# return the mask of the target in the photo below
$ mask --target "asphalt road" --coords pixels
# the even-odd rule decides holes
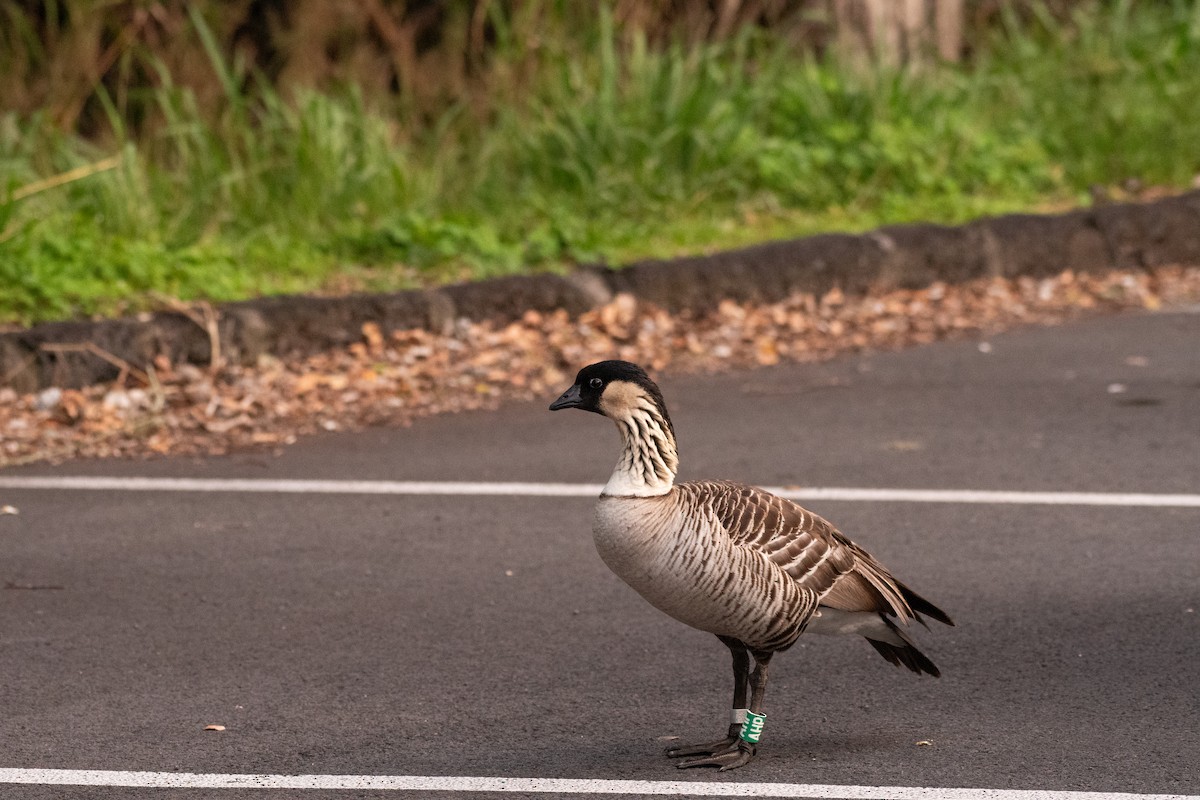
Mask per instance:
[[[1200,509],[838,502],[809,503],[960,622],[916,634],[944,677],[922,679],[887,665],[864,642],[812,637],[774,660],[767,702],[768,725],[758,760],[738,772],[678,771],[660,754],[667,736],[713,739],[727,721],[728,654],[713,637],[684,628],[648,606],[608,572],[591,548],[589,499],[97,492],[0,489],[0,503],[19,507],[20,516],[0,516],[0,582],[21,587],[0,591],[0,767],[197,772],[600,778],[1200,794]],[[1109,317],[1058,328],[1024,329],[978,341],[952,342],[909,351],[661,382],[681,441],[682,479],[727,477],[770,485],[1200,493],[1200,312]],[[424,421],[411,428],[322,436],[303,441],[277,458],[260,455],[131,463],[87,462],[4,471],[1,475],[145,475],[210,477],[604,482],[618,453],[612,424],[594,415],[546,412],[544,402]],[[1,797],[163,797],[162,790],[0,786]],[[172,790],[171,797],[283,797],[284,791]]]

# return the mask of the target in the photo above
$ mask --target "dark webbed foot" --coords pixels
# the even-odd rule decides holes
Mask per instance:
[[[756,749],[754,745],[739,739],[726,750],[713,753],[707,756],[685,760],[677,764],[678,768],[707,767],[717,767],[719,772],[738,768],[747,764],[753,759]]]
[[[727,737],[721,740],[704,744],[672,746],[666,749],[666,755],[670,758],[680,758],[694,756],[714,756],[736,750],[741,726],[736,724],[730,726]]]

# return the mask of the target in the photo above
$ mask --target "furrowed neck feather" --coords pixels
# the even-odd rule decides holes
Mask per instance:
[[[609,496],[656,496],[666,494],[671,490],[678,467],[677,447],[669,418],[648,399],[642,399],[633,407],[612,415],[622,439],[622,454],[602,494]]]

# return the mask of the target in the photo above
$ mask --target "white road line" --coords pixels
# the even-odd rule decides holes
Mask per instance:
[[[550,483],[387,481],[276,479],[227,479],[71,476],[51,477],[8,477],[0,475],[0,488],[21,489],[128,491],[336,494],[522,496],[596,497],[603,485]]]
[[[603,487],[599,484],[538,483],[528,482],[457,482],[188,478],[61,476],[0,476],[0,489],[187,492],[411,495],[558,497],[597,497]],[[1133,507],[1179,507],[1200,508],[1200,494],[1013,491],[869,488],[823,487],[764,487],[781,496],[796,500],[981,504],[1114,506]]]
[[[1014,790],[914,787],[900,787],[740,782],[709,782],[430,776],[198,774],[192,773],[0,768],[0,783],[34,785],[230,789],[357,790],[521,793],[669,795],[724,797],[847,798],[855,800],[1200,800],[1200,795],[1144,794],[1072,791]]]

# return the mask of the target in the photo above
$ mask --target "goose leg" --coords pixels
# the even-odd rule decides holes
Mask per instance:
[[[723,751],[715,752],[708,756],[685,760],[678,765],[679,768],[710,766],[717,767],[721,772],[743,766],[752,760],[756,752],[756,745],[739,737],[731,747]],[[751,698],[749,711],[757,715],[761,715],[767,680],[767,667],[772,654],[760,652],[751,651],[756,667],[750,675]]]
[[[732,708],[734,712],[746,708],[747,686],[750,672],[748,651],[740,641],[729,637],[717,636],[731,650],[734,679],[734,688]],[[736,750],[742,725],[738,722],[731,722],[725,738],[718,741],[702,744],[671,747],[666,750],[666,755],[671,758],[698,756],[711,756]],[[680,767],[688,765],[681,762]]]

